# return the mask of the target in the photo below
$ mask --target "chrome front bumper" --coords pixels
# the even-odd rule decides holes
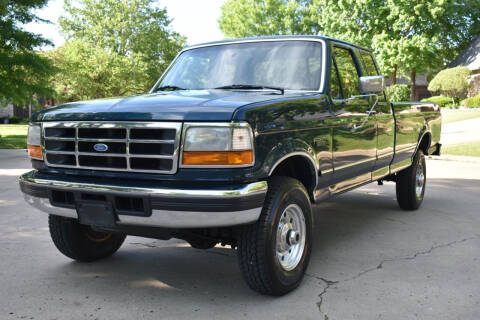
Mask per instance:
[[[259,219],[267,189],[267,181],[261,181],[235,186],[227,186],[223,188],[201,189],[189,189],[157,188],[111,184],[79,182],[72,182],[39,176],[35,170],[21,176],[19,182],[27,203],[40,210],[49,214],[73,218],[78,218],[75,203],[67,205],[59,205],[52,200],[52,191],[59,192],[71,192],[76,200],[85,194],[92,194],[105,196],[106,201],[114,201],[115,197],[141,197],[148,202],[149,212],[145,215],[136,215],[124,214],[116,209],[117,224],[169,228],[201,228],[231,226],[250,223]]]

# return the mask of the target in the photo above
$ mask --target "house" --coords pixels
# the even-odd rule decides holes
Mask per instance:
[[[8,119],[14,117],[22,118],[23,119],[27,119],[29,116],[29,112],[27,108],[23,108],[12,104],[8,104],[5,106],[0,105],[0,124],[3,123],[8,123]]]
[[[13,105],[9,104],[6,106],[1,106],[0,104],[0,123],[6,123],[8,118],[12,118],[10,117],[14,116],[14,109]]]
[[[480,94],[480,34],[470,45],[453,60],[449,67],[454,67],[463,66],[467,67],[472,71],[472,75],[470,79],[471,87],[468,93],[469,97]]]
[[[454,59],[450,65],[450,67],[466,66],[471,70],[473,75],[480,74],[480,34],[469,46]]]

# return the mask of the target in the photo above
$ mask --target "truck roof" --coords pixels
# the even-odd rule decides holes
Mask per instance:
[[[272,40],[301,39],[309,38],[312,39],[318,39],[328,41],[333,41],[345,44],[366,51],[371,52],[371,50],[367,48],[345,41],[330,37],[317,35],[282,35],[280,36],[260,36],[254,37],[236,38],[216,41],[210,42],[201,43],[189,46],[184,49],[187,49],[202,46],[225,44],[242,41],[253,41]]]

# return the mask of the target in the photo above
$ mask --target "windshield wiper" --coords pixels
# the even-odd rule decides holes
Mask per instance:
[[[187,90],[187,89],[180,87],[172,85],[164,85],[166,86],[162,86],[155,89],[154,92],[161,91],[172,91],[183,90]]]
[[[283,96],[285,89],[284,88],[272,86],[253,85],[243,84],[232,84],[234,85],[229,85],[213,88],[216,89],[250,89],[254,90],[259,89],[269,89],[276,90],[280,91]]]

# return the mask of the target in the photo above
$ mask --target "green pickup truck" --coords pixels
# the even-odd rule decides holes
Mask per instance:
[[[375,181],[396,181],[397,199],[401,209],[417,210],[423,201],[426,179],[425,154],[440,154],[441,115],[436,105],[413,102],[390,103],[384,92],[384,80],[370,50],[331,38],[316,36],[288,36],[228,40],[192,46],[182,50],[148,94],[132,97],[68,103],[34,114],[29,127],[28,150],[34,170],[20,177],[20,187],[28,204],[49,214],[49,228],[54,244],[64,255],[79,261],[94,261],[109,256],[118,250],[128,235],[167,240],[173,238],[185,239],[193,248],[208,249],[218,244],[228,245],[237,250],[239,264],[245,280],[252,289],[264,294],[281,295],[293,290],[300,284],[308,264],[312,247],[313,205],[330,197]]]

